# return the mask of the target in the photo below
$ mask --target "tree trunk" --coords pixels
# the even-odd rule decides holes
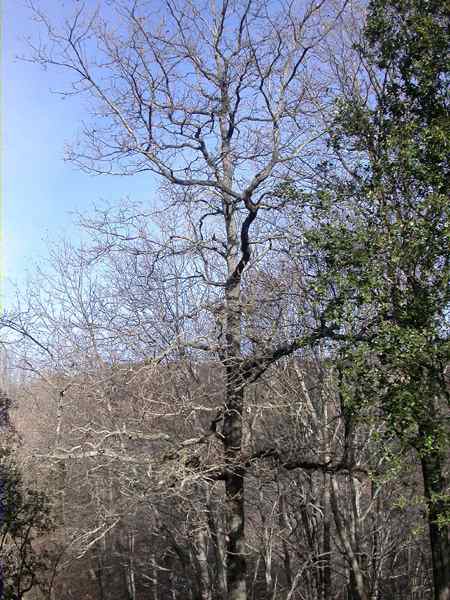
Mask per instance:
[[[223,431],[224,437],[225,455],[228,471],[225,483],[225,502],[227,521],[227,578],[228,600],[246,600],[247,596],[246,589],[246,582],[247,568],[245,556],[244,519],[244,473],[240,461],[242,430],[243,389],[236,390],[237,384],[233,371],[233,367],[228,367],[227,384],[230,388],[227,400]]]
[[[155,556],[152,552],[150,561],[152,573],[152,592],[153,600],[158,600],[159,598],[158,581],[158,574],[157,563],[155,557]]]
[[[352,600],[370,600],[365,586],[364,577],[349,535],[346,524],[343,523],[343,519],[340,513],[338,502],[338,487],[335,479],[332,475],[330,478],[330,494],[331,506],[339,539],[345,551],[350,568],[350,587]]]
[[[285,495],[284,490],[280,490],[280,497],[279,523],[282,534],[283,561],[287,587],[291,589],[293,580],[290,556],[288,545],[286,539],[288,535],[289,529],[289,525],[287,516],[287,512]]]
[[[227,523],[227,578],[228,600],[247,600],[246,580],[247,576],[247,567],[245,555],[244,478],[244,470],[241,464],[242,436],[243,432],[242,421],[244,402],[244,382],[241,370],[242,357],[241,352],[241,327],[242,317],[241,294],[241,275],[250,257],[248,248],[244,248],[247,244],[248,226],[245,233],[242,225],[240,239],[238,235],[238,216],[231,197],[224,195],[223,204],[227,241],[227,280],[225,286],[225,352],[222,360],[225,367],[226,383],[223,428],[225,461],[227,466],[227,472],[225,480],[225,504]],[[228,124],[221,120],[224,181],[230,188],[233,180],[233,168],[228,138],[226,132]],[[228,100],[227,93],[223,92],[222,102],[224,110],[228,110]]]
[[[124,567],[125,569],[127,586],[128,592],[128,596],[130,600],[136,600],[136,589],[134,555],[135,536],[133,531],[129,531],[127,534],[127,554],[128,554],[126,563]]]
[[[324,556],[323,561],[324,561],[322,587],[322,596],[323,600],[327,600],[332,597],[331,582],[331,526],[330,503],[329,474],[324,473],[323,477],[324,493],[323,500],[324,504],[323,508],[324,512],[323,533],[323,544],[322,551]]]
[[[434,600],[450,600],[450,565],[449,530],[448,526],[439,527],[438,522],[438,517],[446,512],[446,504],[442,494],[446,493],[442,475],[441,456],[436,452],[434,453],[429,453],[421,457],[421,462],[424,485],[425,496],[428,507],[428,521],[432,560],[434,591]]]
[[[212,600],[212,588],[208,560],[208,551],[207,534],[204,526],[201,525],[197,527],[194,536],[194,540],[193,549],[198,571],[200,594],[200,600]]]
[[[380,534],[378,527],[379,517],[381,513],[381,497],[378,493],[376,499],[375,496],[377,493],[377,484],[372,481],[371,484],[371,495],[372,503],[375,499],[375,510],[372,517],[372,525],[373,529],[372,538],[372,548],[371,571],[372,583],[371,596],[371,600],[378,600],[379,596],[379,587],[381,575],[380,542]]]
[[[215,556],[216,568],[216,587],[218,591],[219,599],[217,600],[226,600],[227,594],[227,580],[226,559],[225,546],[223,536],[223,530],[218,521],[219,518],[214,509],[212,502],[208,500],[208,523]]]

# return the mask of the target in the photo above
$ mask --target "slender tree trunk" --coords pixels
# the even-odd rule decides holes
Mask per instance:
[[[103,557],[100,549],[96,549],[94,556],[95,556],[96,568],[97,569],[93,570],[98,586],[98,592],[99,600],[104,600],[105,596],[104,584],[103,580],[104,572]]]
[[[293,578],[290,558],[290,554],[286,538],[288,534],[289,528],[287,513],[286,502],[284,490],[281,489],[280,494],[280,498],[279,521],[280,528],[283,533],[282,537],[283,559],[285,574],[286,578],[286,582],[289,589],[292,587]]]
[[[324,491],[324,496],[323,500],[324,504],[323,511],[324,509],[323,536],[323,546],[322,550],[324,555],[323,579],[322,584],[322,596],[323,600],[327,600],[332,597],[331,592],[331,526],[329,476],[326,472],[323,477]]]
[[[428,507],[428,521],[432,560],[434,591],[434,600],[450,600],[450,563],[449,530],[448,526],[439,527],[438,522],[438,517],[446,512],[446,507],[443,497],[445,490],[442,474],[441,456],[437,453],[430,453],[421,457],[421,463],[424,485],[425,496]]]
[[[351,537],[348,532],[348,528],[343,522],[339,509],[338,502],[338,488],[335,478],[331,475],[330,497],[333,514],[336,525],[338,536],[347,556],[348,561],[350,565],[350,586],[353,599],[358,600],[369,600],[369,596],[366,589],[363,574],[351,541]]]
[[[152,594],[153,600],[158,600],[159,598],[158,581],[158,574],[157,563],[155,557],[155,556],[152,552],[150,563],[151,564],[152,576],[153,583],[152,590]]]
[[[201,600],[212,600],[212,588],[208,560],[208,553],[207,534],[204,526],[199,526],[195,533],[193,546],[195,559],[198,567],[199,580],[200,596]]]
[[[176,578],[174,560],[172,552],[168,552],[166,556],[166,562],[165,567],[168,572],[168,581],[170,593],[170,600],[176,600]]]
[[[127,534],[128,557],[127,563],[125,567],[126,573],[126,578],[128,591],[128,595],[131,600],[136,600],[136,586],[135,575],[134,552],[135,537],[133,531],[129,531]]]
[[[331,522],[332,516],[331,512],[330,491],[330,477],[328,473],[323,473],[323,511],[324,515],[323,526],[323,542],[322,551],[324,555],[324,562],[322,584],[321,588],[322,596],[322,600],[328,600],[331,596],[331,527]],[[322,451],[326,462],[330,461],[329,419],[328,416],[328,404],[327,406],[328,397],[325,396],[322,403],[321,425],[322,437]]]
[[[218,522],[219,518],[214,509],[212,502],[208,500],[208,523],[215,556],[216,568],[216,587],[219,592],[219,596],[220,600],[226,600],[227,592],[227,581],[226,556],[222,528]]]
[[[378,600],[379,596],[379,590],[381,563],[379,554],[380,550],[380,536],[378,528],[379,516],[381,513],[381,497],[379,494],[375,500],[375,509],[372,518],[373,533],[372,536],[372,558],[371,563],[372,583],[371,600]],[[371,497],[373,502],[374,497],[377,492],[377,484],[372,481],[371,486]]]

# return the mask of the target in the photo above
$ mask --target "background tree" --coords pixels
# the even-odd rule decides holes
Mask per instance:
[[[0,594],[6,600],[21,599],[31,590],[41,583],[49,566],[49,555],[41,544],[44,537],[48,535],[52,528],[52,522],[49,515],[49,508],[46,496],[29,485],[25,485],[23,477],[18,468],[13,453],[13,435],[8,416],[10,401],[3,393],[0,398],[0,434],[1,438],[0,463]]]

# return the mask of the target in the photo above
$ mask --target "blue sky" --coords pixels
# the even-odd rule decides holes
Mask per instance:
[[[72,165],[63,161],[64,143],[74,140],[84,114],[82,98],[62,99],[50,90],[64,88],[64,73],[56,70],[44,71],[36,65],[17,60],[15,56],[25,54],[28,50],[24,38],[36,34],[37,28],[23,0],[3,0],[2,97],[2,138],[3,268],[3,306],[7,309],[13,300],[9,280],[22,281],[34,264],[47,256],[47,241],[62,238],[76,239],[78,234],[72,213],[77,211],[86,212],[92,209],[93,203],[103,199],[115,202],[128,195],[135,200],[149,201],[155,192],[155,183],[150,176],[131,177],[95,177],[80,172]],[[65,3],[57,0],[39,0],[50,16],[72,4],[73,0]]]

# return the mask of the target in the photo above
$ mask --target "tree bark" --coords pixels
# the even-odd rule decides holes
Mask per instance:
[[[223,437],[225,460],[227,467],[227,475],[225,479],[225,504],[227,523],[227,580],[228,600],[247,600],[246,580],[247,576],[247,565],[245,555],[244,473],[244,469],[241,463],[242,439],[243,435],[242,420],[244,405],[244,379],[242,375],[241,334],[242,317],[241,294],[241,281],[242,273],[250,257],[248,242],[248,229],[254,216],[249,215],[239,229],[238,214],[235,209],[233,199],[224,193],[222,201],[227,243],[227,280],[225,285],[225,350],[223,358],[226,380]],[[223,158],[223,182],[230,189],[233,181],[234,168],[228,134],[229,122],[222,117],[220,123]],[[224,78],[221,93],[222,106],[225,114],[229,114],[229,102],[227,85]],[[238,233],[240,228],[240,240]]]
[[[331,526],[330,503],[329,475],[325,473],[323,474],[324,495],[323,500],[324,504],[323,508],[324,512],[323,533],[323,546],[322,548],[324,556],[323,578],[322,583],[322,598],[325,600],[332,597],[331,580]]]
[[[212,588],[208,560],[208,551],[207,534],[204,526],[200,525],[195,531],[193,549],[198,568],[200,595],[200,600],[212,600]]]
[[[225,482],[225,502],[227,521],[227,578],[228,600],[247,600],[246,586],[247,566],[245,557],[244,514],[244,469],[239,463],[241,447],[242,429],[243,389],[238,391],[231,389],[228,396],[223,428],[225,452],[225,456],[227,463],[228,472]],[[228,368],[228,385],[232,388],[236,387],[233,368]]]
[[[282,532],[282,538],[283,560],[284,567],[287,586],[290,590],[292,586],[293,578],[292,573],[290,553],[286,539],[288,535],[289,527],[287,515],[286,500],[284,490],[281,489],[279,498],[280,503],[279,514],[279,521],[280,529]]]
[[[439,527],[438,522],[438,516],[444,514],[446,508],[443,496],[445,489],[442,474],[441,455],[436,452],[431,452],[421,457],[421,463],[424,485],[425,496],[428,507],[428,522],[432,561],[434,592],[434,600],[450,600],[450,563],[449,530],[448,526]]]
[[[208,509],[208,523],[215,557],[216,567],[216,586],[220,600],[226,600],[227,594],[227,578],[226,559],[225,546],[223,536],[223,531],[218,521],[218,516],[211,501],[208,501],[207,507]]]

